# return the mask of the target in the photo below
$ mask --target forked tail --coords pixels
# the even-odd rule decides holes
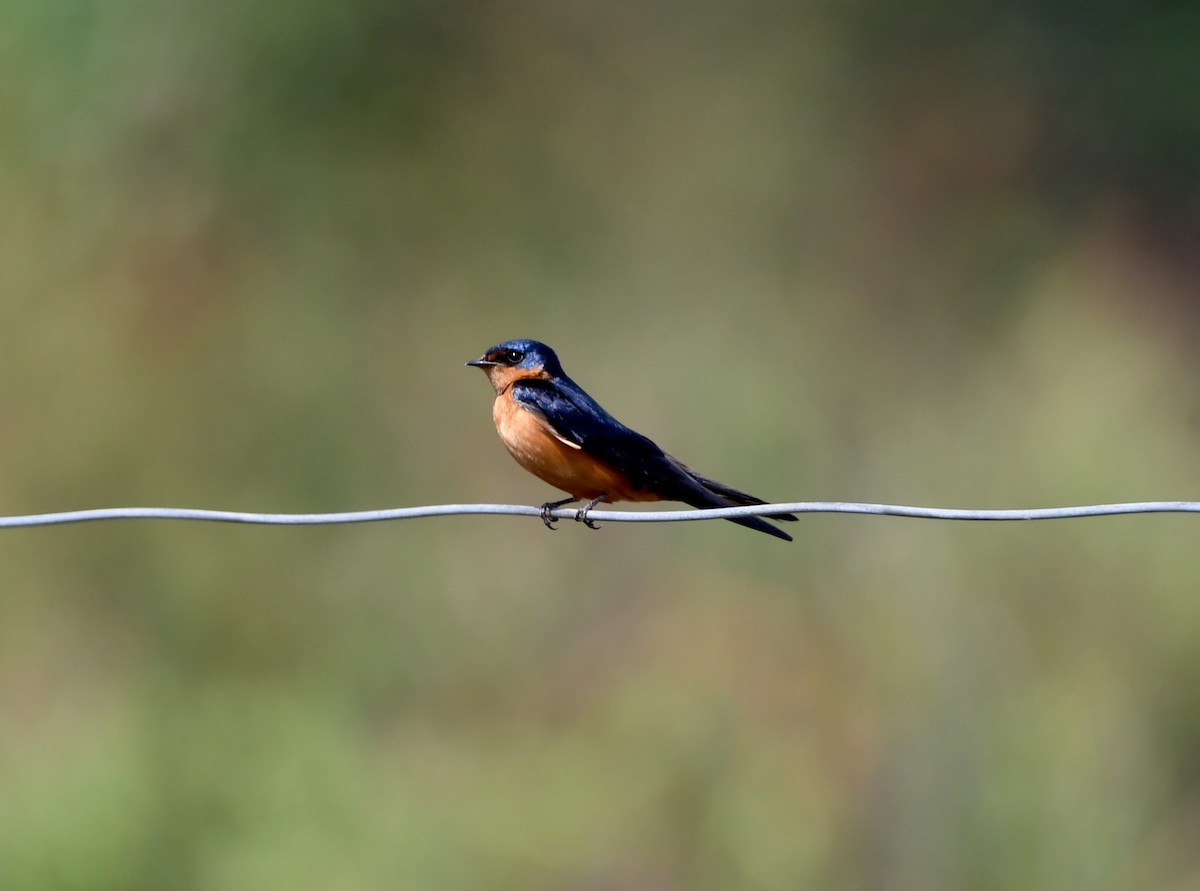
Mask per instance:
[[[696,489],[689,491],[688,496],[680,499],[693,507],[702,508],[761,505],[768,503],[761,499],[706,477],[680,463],[676,462],[697,485]],[[760,517],[752,517],[727,518],[732,522],[776,537],[788,541],[793,541],[792,537]],[[791,513],[764,514],[764,516],[777,521],[796,521],[797,517]]]

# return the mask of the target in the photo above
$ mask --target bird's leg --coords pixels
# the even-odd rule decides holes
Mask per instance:
[[[575,520],[584,523],[589,529],[599,529],[598,525],[588,517],[588,513],[598,504],[607,500],[607,494],[602,494],[590,500],[583,508],[576,512]]]
[[[558,501],[542,503],[540,510],[540,516],[546,527],[553,531],[555,528],[554,523],[557,522],[557,518],[551,516],[551,511],[578,500],[577,498],[572,497],[568,497]]]

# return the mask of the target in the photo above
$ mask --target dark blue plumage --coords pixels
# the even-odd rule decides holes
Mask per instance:
[[[564,372],[555,352],[548,346],[537,341],[522,339],[504,342],[488,350],[481,359],[467,363],[485,368],[497,391],[497,399],[508,398],[546,423],[557,440],[569,446],[559,460],[570,460],[572,447],[621,474],[629,483],[625,494],[610,492],[601,500],[677,500],[698,508],[764,504],[762,500],[705,477],[665,453],[656,443],[617,421]],[[791,537],[759,517],[734,518],[730,521],[790,541]],[[796,520],[791,514],[772,514],[772,520]]]

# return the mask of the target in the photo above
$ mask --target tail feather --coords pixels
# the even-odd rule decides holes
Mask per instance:
[[[701,508],[760,505],[768,503],[761,499],[704,476],[677,461],[675,462],[697,486],[679,499],[694,507]],[[749,517],[727,518],[731,522],[789,541],[793,540],[791,536],[757,516]],[[763,516],[778,521],[797,521],[797,517],[791,513],[763,514]]]
[[[692,477],[705,488],[714,494],[729,500],[733,504],[741,506],[759,505],[768,504],[764,500],[693,472],[691,472]],[[791,521],[799,520],[794,514],[788,513],[764,514],[774,520]]]
[[[792,536],[775,526],[758,517],[740,517],[736,518],[728,518],[729,521],[748,528],[766,533],[786,541],[793,541]]]

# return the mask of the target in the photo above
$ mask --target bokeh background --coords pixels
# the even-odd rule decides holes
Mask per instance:
[[[556,346],[569,372],[616,414],[704,472],[769,498],[1005,507],[1200,497],[1200,8],[1195,3],[959,2],[404,2],[301,0],[5,0],[0,36],[0,513],[143,504],[303,512],[479,501],[539,503],[555,494],[512,464],[493,434],[487,382],[462,363],[503,338],[533,336]],[[461,517],[368,526],[278,529],[142,521],[0,533],[0,888],[54,891],[276,889],[1200,889],[1200,525],[1186,515],[987,525],[813,515],[788,545],[725,523],[543,528],[535,519]]]

